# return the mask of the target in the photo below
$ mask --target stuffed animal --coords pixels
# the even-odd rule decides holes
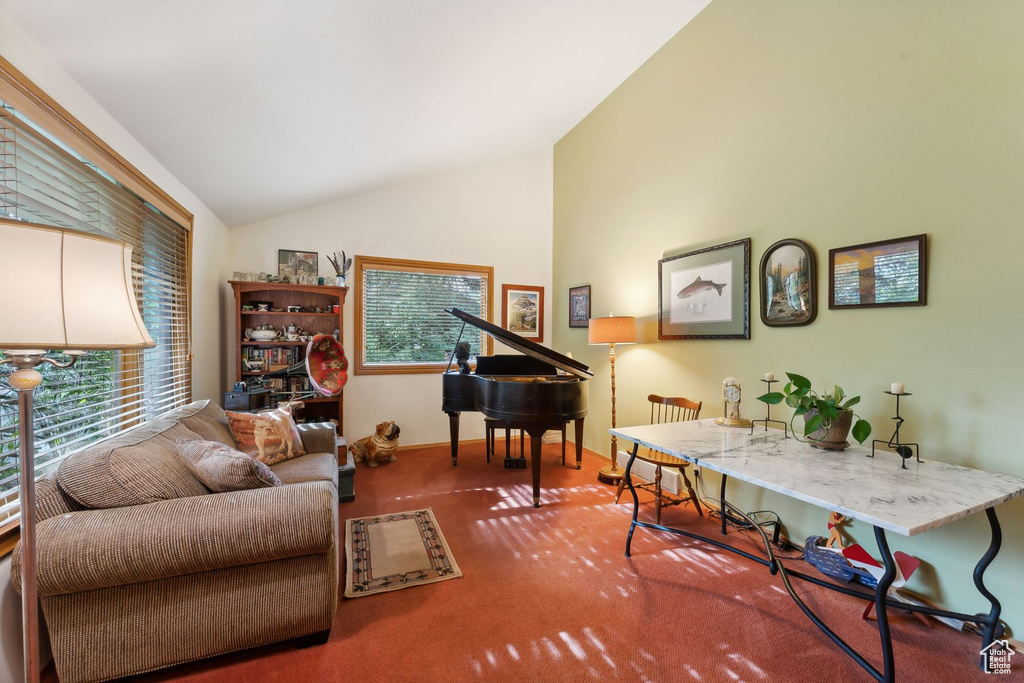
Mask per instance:
[[[355,462],[366,460],[368,467],[377,467],[379,458],[387,457],[389,462],[394,462],[398,459],[395,454],[399,442],[400,428],[394,421],[385,421],[377,425],[373,435],[359,439],[349,446],[349,450],[353,453]]]

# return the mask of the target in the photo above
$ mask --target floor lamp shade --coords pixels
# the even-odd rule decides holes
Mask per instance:
[[[0,242],[4,263],[0,271],[0,288],[5,294],[0,300],[0,350],[85,350],[142,348],[156,345],[143,324],[134,293],[131,276],[131,246],[115,239],[54,228],[46,228],[3,221],[0,225]]]
[[[636,343],[636,329],[635,318],[631,316],[610,316],[599,318],[592,318],[589,322],[589,345],[626,343]]]

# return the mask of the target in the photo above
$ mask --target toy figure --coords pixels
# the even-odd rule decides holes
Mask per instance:
[[[846,517],[834,511],[830,513],[828,525],[829,535],[828,539],[825,544],[826,547],[836,548],[840,550],[844,549],[841,536],[840,530],[838,526],[846,521]]]

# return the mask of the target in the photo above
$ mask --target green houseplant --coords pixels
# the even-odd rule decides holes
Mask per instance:
[[[871,425],[853,412],[852,407],[860,402],[860,396],[847,397],[843,389],[836,385],[831,393],[821,394],[813,389],[810,380],[803,376],[787,372],[788,381],[781,392],[770,392],[758,397],[758,400],[774,406],[784,401],[794,410],[790,423],[796,436],[798,430],[792,425],[796,417],[803,416],[805,421],[803,436],[814,444],[834,448],[842,448],[846,437],[845,430],[849,430],[852,435],[859,443],[863,443],[871,433]]]

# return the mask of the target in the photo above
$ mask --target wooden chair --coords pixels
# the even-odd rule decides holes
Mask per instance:
[[[661,453],[648,450],[646,453],[638,451],[636,458],[656,465],[655,479],[653,483],[634,484],[634,488],[640,488],[653,492],[655,497],[655,509],[656,523],[660,524],[662,507],[682,504],[688,501],[693,503],[699,515],[703,518],[703,512],[697,496],[686,473],[689,462]],[[651,404],[651,424],[697,420],[703,403],[680,397],[663,397],[652,393],[647,399]],[[678,470],[688,493],[688,497],[670,498],[662,491],[661,483],[663,466]],[[621,477],[615,496],[615,503],[618,503],[626,484],[625,477]]]

